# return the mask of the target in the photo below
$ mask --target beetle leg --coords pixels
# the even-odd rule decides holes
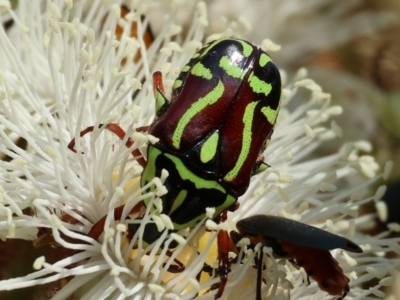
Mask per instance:
[[[159,71],[157,71],[153,73],[153,92],[156,99],[155,106],[156,104],[155,110],[156,108],[156,114],[158,117],[160,116],[167,111],[171,104],[169,100],[165,97],[164,84],[163,86],[162,73]]]
[[[112,123],[105,125],[100,123],[98,128],[104,127],[108,130],[116,135],[122,140],[124,139],[126,134],[125,131],[117,124]],[[147,166],[146,165],[146,161],[142,155],[142,154],[139,149],[135,148],[137,149],[132,150],[132,156],[134,156],[139,164],[143,167]],[[82,137],[88,133],[92,132],[94,130],[94,126],[90,126],[80,132],[80,137]],[[68,148],[75,153],[76,153],[75,144],[75,138],[73,138],[68,145]],[[127,148],[130,148],[134,143],[134,141],[130,138],[128,138],[125,144]],[[149,127],[147,126],[142,126],[144,127],[139,127],[137,131],[141,132],[146,130],[145,129]]]
[[[256,300],[260,300],[262,299],[261,294],[262,273],[263,269],[263,253],[262,249],[260,249],[260,253],[258,258],[257,267],[257,280],[256,285],[257,283],[256,290]]]
[[[253,169],[252,176],[259,174],[264,171],[270,167],[271,166],[264,162],[264,156],[261,154],[260,154],[257,159]]]
[[[96,240],[97,240],[104,231],[104,227],[107,215],[103,217],[93,225],[88,234],[88,236]],[[125,205],[122,205],[114,209],[114,220],[118,221],[119,220],[121,219],[123,210]],[[139,212],[141,207],[143,206],[143,202],[138,202],[132,209],[129,214],[131,214]]]
[[[350,290],[348,286],[343,293],[343,295],[339,298],[337,299],[340,300],[344,299]]]
[[[199,282],[200,281],[200,277],[202,272],[203,272],[207,273],[211,278],[213,275],[214,270],[209,264],[205,263],[204,264],[204,265],[202,269],[198,274],[196,278],[196,280],[197,278]]]
[[[140,126],[142,127],[138,127],[134,130],[137,132],[147,132],[150,126]]]
[[[165,94],[162,77],[162,73],[159,71],[157,71],[153,73],[153,88],[154,96],[157,97],[157,93],[160,92],[161,94]]]
[[[104,216],[92,227],[88,234],[88,236],[96,240],[97,240],[104,231],[104,227],[106,219],[107,216]],[[168,271],[172,273],[180,273],[184,271],[185,267],[182,262],[181,263],[178,259],[174,259],[174,262],[177,264],[169,266]],[[121,219],[123,210],[125,205],[122,205],[114,209],[114,219],[117,221]],[[132,209],[129,214],[131,214],[139,212],[141,207],[143,206],[143,202],[138,202]],[[170,257],[171,257],[172,253],[171,251],[167,250],[166,255]],[[135,234],[129,233],[133,236]]]
[[[215,300],[221,297],[224,291],[225,286],[227,282],[229,272],[230,272],[229,249],[229,239],[228,232],[224,230],[220,230],[218,233],[218,259],[219,263],[218,270],[221,281],[217,292],[215,296]]]
[[[217,239],[218,247],[218,271],[221,281],[217,292],[215,296],[215,300],[221,297],[224,291],[225,286],[227,282],[228,275],[230,271],[229,251],[230,243],[228,232],[224,230],[219,230]],[[216,222],[219,223],[226,221],[227,217],[227,210],[234,211],[236,206],[234,204],[229,208],[221,213],[216,219]]]
[[[185,269],[185,267],[182,262],[175,258],[174,261],[177,265],[170,265],[168,269],[168,272],[173,273],[180,273],[184,271]],[[170,250],[167,250],[166,255],[170,257],[171,257],[172,253]]]
[[[82,137],[88,133],[93,131],[94,130],[94,126],[90,126],[80,132],[80,137]],[[75,138],[73,138],[68,145],[68,149],[75,153],[78,152],[75,149]],[[100,124],[99,127],[100,128],[104,126],[104,124]]]
[[[237,210],[240,206],[240,203],[239,202],[235,202],[235,203],[231,205],[231,206],[226,209],[226,211],[233,212]],[[221,217],[218,221],[220,222],[224,222],[227,218],[226,214],[225,217],[222,221]]]
[[[174,258],[175,265],[170,265],[167,270],[168,272],[173,273],[180,273],[184,271],[185,267],[183,263],[181,263],[178,259]],[[134,236],[141,225],[137,224],[129,224],[128,227],[128,232],[127,237],[130,242]],[[150,233],[151,236],[151,231],[157,230],[156,227],[146,227],[145,230],[143,237],[143,241],[147,244],[152,244],[155,240],[159,239],[159,236],[152,236],[150,240],[146,240],[146,236],[147,238],[148,236],[146,233],[146,229],[150,229],[149,233]],[[172,251],[168,250],[167,249],[166,254],[169,257],[173,256],[172,255]],[[135,250],[138,247],[134,246]],[[166,263],[162,265],[165,267]],[[176,245],[175,245],[171,247],[176,247]],[[148,255],[151,253],[145,253]],[[172,242],[169,246],[171,246]],[[164,247],[165,245],[161,246]]]

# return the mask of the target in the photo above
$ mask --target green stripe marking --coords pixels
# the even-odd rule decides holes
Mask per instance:
[[[273,109],[272,110],[269,106],[267,107],[263,107],[261,110],[261,111],[265,116],[270,123],[273,124],[275,123],[278,113],[278,111]]]
[[[248,80],[249,84],[252,89],[254,93],[261,94],[265,94],[263,95],[268,96],[272,88],[271,84],[267,83],[255,76],[253,70],[250,75]]]
[[[219,206],[215,207],[215,212],[211,219],[213,219],[217,217],[218,216],[229,207],[231,207],[236,201],[238,199],[228,194],[227,195],[224,202]],[[176,230],[180,230],[188,228],[192,228],[196,226],[205,216],[205,212],[200,214],[199,215],[188,222],[184,224],[173,223],[174,225],[174,229]]]
[[[156,112],[157,112],[165,105],[167,100],[165,98],[163,94],[157,89],[156,100]]]
[[[156,175],[156,168],[155,163],[157,158],[162,152],[158,149],[151,145],[149,145],[147,158],[148,160],[146,165],[143,171],[141,176],[140,183],[141,188],[142,188],[152,180]],[[151,197],[150,198],[146,198],[143,200],[146,207],[147,207],[150,201]],[[147,192],[154,191],[155,189],[155,185],[152,185],[149,190],[145,191]]]
[[[175,199],[173,203],[173,205],[169,213],[171,214],[172,213],[183,203],[186,198],[187,194],[187,190],[181,190],[178,195]]]
[[[252,125],[254,114],[255,109],[258,102],[251,102],[246,108],[243,117],[243,123],[244,123],[242,143],[241,151],[234,167],[234,168],[225,175],[224,180],[231,181],[235,179],[240,171],[249,153],[252,139]]]
[[[186,72],[190,70],[190,65],[185,65],[181,71],[181,73]]]
[[[214,88],[211,92],[210,92],[204,97],[200,98],[195,102],[191,106],[183,115],[179,121],[174,132],[172,139],[172,145],[177,149],[179,149],[181,140],[182,134],[185,128],[191,120],[196,114],[201,113],[204,108],[217,102],[224,93],[224,86],[220,79],[218,83]]]
[[[238,40],[242,45],[243,49],[243,53],[245,57],[249,57],[253,51],[254,47],[250,44],[242,40]]]
[[[171,154],[165,153],[151,145],[150,144],[148,151],[148,161],[141,177],[141,187],[142,187],[152,180],[156,175],[156,167],[155,163],[159,155],[163,155],[172,162],[175,166],[180,178],[176,179],[181,181],[189,180],[194,184],[196,189],[212,189],[217,190],[226,195],[225,199],[219,206],[215,207],[215,213],[213,218],[217,217],[223,211],[236,202],[236,198],[227,193],[227,192],[216,180],[206,180],[203,178],[198,176],[189,170],[187,168],[181,159]],[[174,229],[179,230],[187,228],[193,228],[198,222],[204,218],[206,212],[199,212],[199,215],[188,222],[182,224],[174,223]],[[188,190],[180,190],[179,193],[175,199],[170,212],[162,211],[170,214],[180,207],[187,199]],[[150,197],[143,200],[146,207],[148,207],[151,197]],[[155,191],[155,185],[152,185],[146,192]],[[153,206],[150,211],[155,211]]]
[[[271,139],[268,139],[266,142],[266,149],[270,143]]]
[[[206,180],[203,178],[190,171],[184,164],[180,159],[173,155],[172,154],[164,153],[164,155],[174,163],[180,176],[183,181],[185,180],[189,180],[190,181],[195,185],[196,189],[215,189],[222,192],[222,193],[226,193],[226,190],[214,180]]]
[[[172,154],[164,153],[163,155],[173,162],[177,170],[182,181],[189,180],[194,184],[196,189],[212,189],[217,190],[227,195],[225,200],[219,207],[215,207],[215,211],[214,218],[231,205],[236,202],[236,198],[227,193],[227,192],[217,181],[213,180],[207,180],[203,178],[198,176],[189,170],[182,161],[182,160]],[[204,218],[206,212],[199,212],[199,215],[188,222],[182,224],[174,223],[174,229],[179,230],[187,228],[193,228],[198,222]],[[168,213],[171,213],[177,209],[183,204],[186,199],[187,195],[187,190],[181,190],[175,199],[171,211]]]
[[[208,162],[214,158],[217,151],[217,149],[219,138],[219,133],[215,132],[207,139],[201,148],[200,153],[200,158],[203,163],[207,163]]]
[[[202,63],[199,62],[194,65],[191,71],[191,74],[196,76],[204,78],[209,80],[212,79],[212,75],[211,71],[202,64]]]
[[[263,162],[261,162],[261,163],[257,169],[255,171],[253,175],[256,175],[266,170],[270,167],[269,165]]]
[[[231,61],[227,56],[223,56],[220,60],[219,65],[228,75],[235,78],[242,79],[245,73],[244,70],[239,67],[231,62]]]
[[[262,53],[259,60],[259,65],[262,67],[264,67],[267,63],[272,61],[270,57],[267,54],[263,53]]]
[[[177,80],[179,79],[175,80],[173,87],[173,89],[177,89],[181,87],[183,83],[183,81],[181,80]]]
[[[225,39],[221,39],[213,41],[206,49],[205,48],[201,55],[201,57],[205,56],[214,46],[224,40],[227,40]]]

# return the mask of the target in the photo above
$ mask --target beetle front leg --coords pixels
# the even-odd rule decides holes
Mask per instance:
[[[218,271],[221,281],[217,292],[214,299],[217,299],[221,297],[224,291],[227,281],[230,270],[231,263],[229,259],[230,239],[227,231],[223,230],[219,230],[217,239],[218,247]],[[227,218],[227,214],[228,210],[230,211],[235,211],[239,207],[239,203],[235,202],[232,206],[225,211],[221,213],[217,219],[217,223],[225,222]]]
[[[262,172],[263,172],[271,166],[264,162],[264,156],[261,154],[260,154],[257,159],[253,169],[252,176],[259,174]]]
[[[153,73],[153,92],[156,100],[155,105],[156,113],[157,117],[158,117],[165,113],[169,108],[171,104],[169,100],[165,97],[164,84],[163,86],[162,73],[159,71],[157,71]]]
[[[98,221],[93,225],[88,234],[88,236],[96,240],[98,240],[100,236],[104,231],[104,227],[107,216],[108,215],[105,215]],[[117,221],[121,220],[123,210],[125,205],[122,205],[114,209],[114,220]],[[138,203],[132,208],[132,209],[129,214],[138,213],[143,206],[144,205],[142,201]]]
[[[181,263],[178,259],[174,258],[174,263],[175,261],[176,265],[170,265],[168,269],[168,272],[173,273],[180,273],[184,271],[185,269],[185,267],[182,262]],[[172,256],[172,252],[169,250],[167,250],[166,255],[170,257]]]
[[[215,300],[221,297],[224,291],[227,281],[230,270],[229,251],[229,246],[230,244],[228,232],[224,230],[220,230],[218,233],[218,271],[220,278],[221,282],[219,286],[218,291],[215,296]]]
[[[102,124],[99,124],[98,128],[104,127],[108,130],[116,135],[122,140],[124,139],[126,134],[124,130],[117,124],[113,123],[111,123],[106,125]],[[135,157],[137,162],[144,168],[146,165],[146,161],[143,156],[139,149],[134,149],[131,153],[133,157]],[[82,137],[91,132],[93,132],[94,128],[94,126],[90,126],[80,132],[80,137]],[[68,148],[75,153],[76,153],[75,144],[75,138],[73,138],[68,145]],[[130,138],[128,138],[125,144],[127,148],[130,148],[134,143],[134,141]],[[148,130],[149,126],[142,126],[144,127],[139,127],[136,131],[140,132],[144,132]]]

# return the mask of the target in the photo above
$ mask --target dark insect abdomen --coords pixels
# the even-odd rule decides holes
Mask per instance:
[[[284,251],[288,253],[288,257],[294,259],[299,266],[304,268],[307,274],[317,282],[320,289],[325,291],[332,295],[337,295],[341,296],[347,294],[349,290],[349,278],[345,276],[344,272],[328,250],[317,249],[300,246],[284,241],[278,240]]]

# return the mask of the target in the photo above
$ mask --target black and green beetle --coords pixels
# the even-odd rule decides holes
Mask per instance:
[[[147,148],[147,161],[142,157],[137,160],[144,168],[141,178],[142,188],[155,177],[160,177],[163,169],[167,170],[169,174],[164,184],[169,192],[161,197],[163,208],[162,212],[170,217],[175,230],[192,228],[206,216],[206,208],[214,206],[215,212],[212,218],[220,221],[224,219],[228,210],[234,210],[238,207],[237,199],[247,191],[251,176],[264,170],[269,166],[263,162],[263,152],[269,141],[278,115],[281,95],[281,80],[279,71],[267,53],[244,40],[227,38],[213,41],[199,50],[183,68],[173,86],[171,102],[165,98],[161,72],[153,73],[154,89],[156,101],[156,119],[150,126],[141,128],[160,140]],[[216,296],[221,297],[229,270],[228,254],[229,240],[227,232],[220,232],[219,237],[221,286]],[[145,226],[144,242],[151,243],[161,236],[154,226]],[[126,133],[116,123],[103,126],[123,139]],[[102,225],[96,224],[91,231],[96,238]],[[92,131],[93,127],[88,127],[80,133],[80,137]],[[74,152],[75,138],[69,143],[69,148]],[[132,147],[133,141],[129,138],[125,146]],[[141,156],[140,150],[134,150],[132,155]],[[148,198],[142,202],[146,207],[150,204]]]

